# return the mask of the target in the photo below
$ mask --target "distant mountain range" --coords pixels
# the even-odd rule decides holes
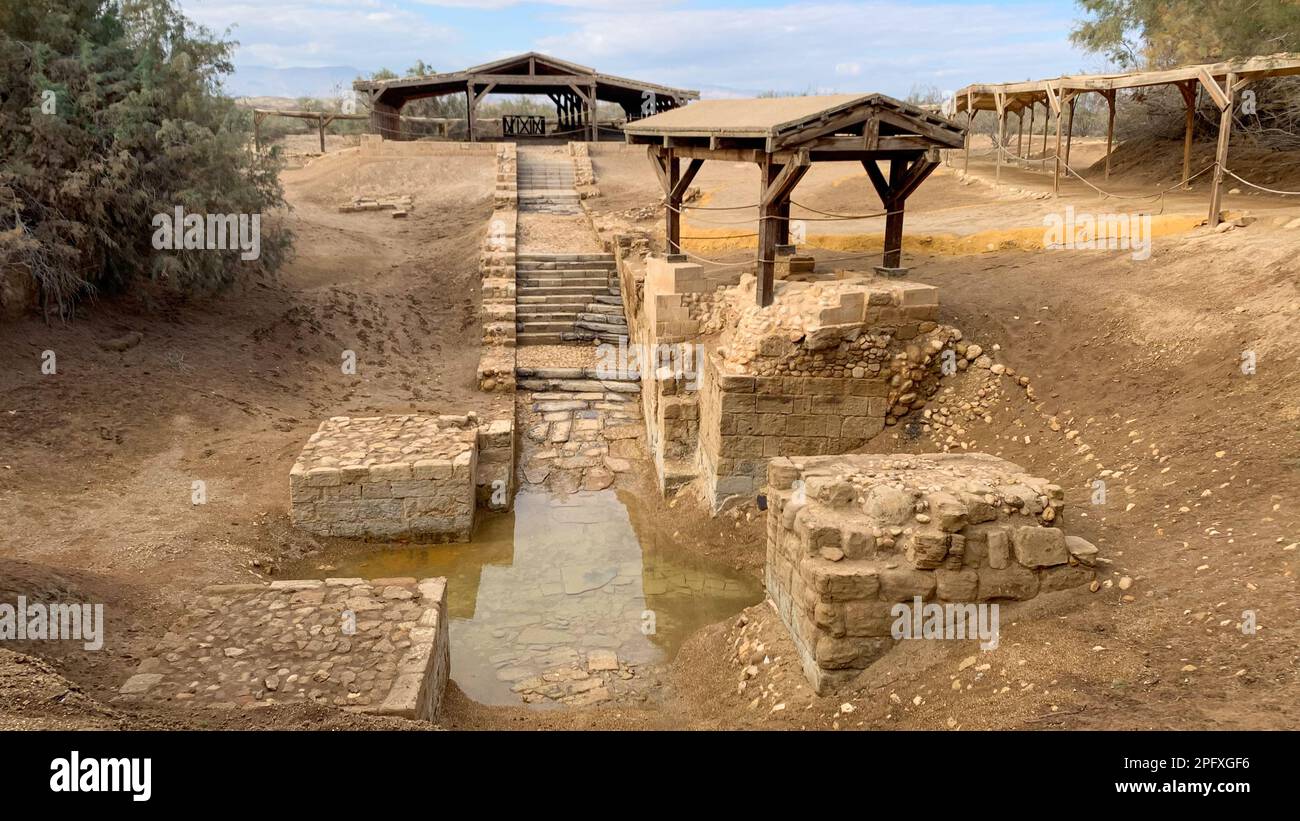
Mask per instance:
[[[225,82],[225,92],[232,97],[272,97],[291,98],[308,97],[317,98],[338,97],[345,91],[351,89],[351,84],[363,72],[351,66],[334,66],[310,68],[300,67],[277,68],[262,66],[240,66]]]

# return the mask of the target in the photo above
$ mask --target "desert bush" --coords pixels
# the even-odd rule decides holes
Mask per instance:
[[[178,205],[191,214],[263,214],[284,205],[278,178],[279,156],[251,152],[251,122],[218,90],[221,77],[233,70],[229,58],[233,44],[188,21],[171,0],[28,0],[0,5],[0,267],[26,269],[46,310],[66,316],[82,297],[152,281],[186,294],[219,289],[251,266],[234,251],[160,251],[153,248],[154,214],[171,214]],[[260,258],[250,265],[274,271],[287,255],[290,238],[285,230],[264,224]]]

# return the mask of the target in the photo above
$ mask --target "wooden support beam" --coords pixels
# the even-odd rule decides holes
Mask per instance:
[[[680,159],[669,150],[668,166],[664,173],[663,181],[668,187],[668,202],[666,206],[667,246],[670,253],[681,253],[681,227],[682,205],[685,193],[702,166],[704,161],[700,159],[692,159],[683,173],[680,169]]]
[[[1029,141],[1028,152],[1022,156],[1027,160],[1032,154],[1032,148],[1034,137],[1034,125],[1036,113],[1036,103],[1031,102],[1029,109],[1030,113],[1029,129]]]
[[[1114,131],[1116,112],[1116,91],[1112,89],[1104,93],[1108,106],[1108,114],[1107,143],[1105,161],[1105,179],[1110,179],[1111,163],[1111,156],[1113,148]]]
[[[1232,86],[1235,81],[1235,75],[1229,73],[1226,91],[1218,85],[1217,81],[1202,67],[1198,72],[1199,81],[1216,105],[1221,111],[1231,107],[1231,96]]]
[[[1044,120],[1043,143],[1040,155],[1040,171],[1045,167],[1046,154],[1048,142],[1048,132],[1051,120],[1051,109],[1049,105],[1045,103],[1045,115]]]
[[[1018,128],[1017,157],[1021,157],[1023,153],[1024,141],[1024,110],[1022,107],[1018,113]]]
[[[900,197],[892,190],[891,197],[886,204],[887,211],[883,251],[883,267],[888,268],[901,268],[901,260],[904,218],[905,196]],[[907,163],[899,158],[890,161],[890,189],[897,189],[907,171]]]
[[[966,130],[964,146],[965,155],[964,162],[964,173],[969,175],[969,170],[972,138],[973,130],[973,121],[975,117],[975,111],[972,109],[968,111],[968,125]]]
[[[770,306],[774,300],[774,279],[775,251],[778,240],[777,219],[779,212],[778,203],[767,198],[767,192],[774,190],[774,185],[782,174],[784,167],[773,162],[769,154],[760,164],[761,180],[759,211],[758,242],[758,262],[756,292],[756,302],[761,307]]]
[[[1005,95],[1001,92],[995,92],[995,102],[997,121],[997,127],[994,138],[995,142],[995,159],[996,163],[995,176],[995,184],[1000,186],[1001,171],[1003,162],[1003,147],[1005,143],[1006,109]]]
[[[476,141],[475,125],[476,113],[476,99],[472,82],[468,82],[466,91],[467,109],[467,140],[472,143]]]
[[[1223,97],[1225,104],[1221,106],[1216,162],[1212,182],[1210,210],[1208,225],[1214,229],[1219,223],[1222,192],[1223,175],[1226,168],[1233,121],[1233,101],[1234,85],[1237,79],[1235,74],[1228,73],[1223,90],[1214,85],[1218,93],[1210,92],[1217,102],[1219,96]]]
[[[1071,173],[1069,165],[1071,153],[1073,124],[1077,100],[1077,97],[1071,97],[1068,108],[1068,114],[1066,134],[1066,141],[1064,161],[1063,165],[1067,178]]]
[[[681,253],[681,225],[680,200],[678,184],[680,180],[680,161],[669,149],[664,160],[665,165],[663,182],[668,194],[668,202],[665,209],[666,246],[669,254]]]
[[[1062,148],[1063,136],[1062,121],[1064,112],[1059,102],[1055,107],[1056,135],[1056,140],[1054,164],[1053,195],[1059,197],[1059,185],[1062,168]]]

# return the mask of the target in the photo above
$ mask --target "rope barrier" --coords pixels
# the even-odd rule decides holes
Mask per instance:
[[[1229,169],[1225,168],[1224,172],[1240,182],[1246,185],[1268,193],[1283,196],[1300,196],[1300,192],[1294,191],[1285,191],[1268,188],[1251,182],[1241,177]]]

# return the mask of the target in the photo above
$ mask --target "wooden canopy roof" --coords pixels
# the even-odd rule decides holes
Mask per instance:
[[[639,111],[645,91],[678,104],[699,97],[698,91],[670,87],[598,72],[592,68],[535,52],[527,52],[458,71],[383,80],[358,80],[352,85],[356,91],[365,93],[385,104],[399,106],[411,100],[464,92],[468,86],[491,87],[493,93],[516,94],[541,94],[550,89],[566,89],[571,86],[586,88],[594,86],[597,99],[621,104],[625,109]]]
[[[1013,112],[1034,104],[1048,104],[1055,110],[1060,95],[1090,92],[1108,93],[1115,90],[1201,82],[1211,94],[1230,73],[1240,80],[1300,74],[1300,54],[1276,54],[1225,62],[1184,66],[1166,70],[1105,74],[1063,76],[1058,78],[1033,81],[997,84],[974,84],[959,90],[950,103],[951,112],[999,111],[999,94],[1005,108]]]
[[[944,117],[880,94],[848,95],[706,100],[627,124],[623,129],[628,143],[645,145],[665,195],[665,232],[668,254],[681,254],[681,217],[684,193],[706,160],[745,161],[757,163],[760,171],[756,300],[760,306],[770,305],[774,297],[774,272],[778,248],[790,247],[791,193],[815,161],[854,161],[862,164],[885,209],[885,245],[882,271],[900,274],[904,207],[907,199],[938,166],[939,149],[963,147],[966,130]],[[887,161],[888,177],[880,170],[879,161]],[[690,160],[684,170],[680,161]]]
[[[874,154],[881,157],[900,152],[923,152],[933,149],[962,147],[965,129],[939,115],[880,94],[862,95],[849,94],[775,98],[706,100],[630,123],[624,129],[628,143],[669,147],[680,157],[726,158],[726,152],[742,154],[737,158],[758,161],[754,154],[786,154],[807,150],[809,160],[858,160]]]

